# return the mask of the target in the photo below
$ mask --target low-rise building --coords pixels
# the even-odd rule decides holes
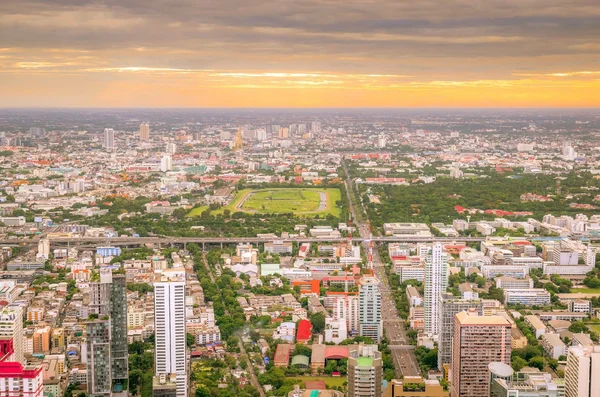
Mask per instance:
[[[529,289],[521,289],[505,290],[504,293],[505,299],[505,303],[510,304],[520,304],[528,306],[542,306],[550,304],[550,294],[547,290],[540,288],[533,288]]]
[[[545,324],[541,321],[539,317],[535,315],[528,315],[524,317],[525,323],[527,324],[533,329],[536,339],[538,339],[543,335],[545,334],[546,330],[547,329]]]
[[[567,351],[567,347],[562,341],[559,335],[554,333],[545,333],[542,337],[541,341],[541,345],[549,356],[557,360],[561,355],[566,355]]]
[[[440,383],[439,381],[434,379],[426,380],[419,376],[406,376],[401,380],[395,379],[389,382],[383,394],[384,397],[448,397],[449,393]]]
[[[589,300],[585,300],[581,299],[579,300],[569,301],[568,304],[568,311],[570,312],[585,313],[591,314],[593,313],[592,302]]]

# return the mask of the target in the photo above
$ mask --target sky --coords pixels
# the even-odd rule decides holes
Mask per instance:
[[[434,107],[600,107],[600,1],[596,0],[227,0],[0,0],[0,107]]]

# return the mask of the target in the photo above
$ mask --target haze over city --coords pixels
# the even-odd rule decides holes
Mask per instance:
[[[5,0],[0,3],[0,107],[408,107],[594,107],[600,105],[600,24],[600,5],[594,0],[569,1],[547,0],[475,2],[458,0],[409,2],[389,0],[349,1],[324,0],[294,1],[281,0],[221,1],[216,2],[115,0],[110,1],[70,0]]]

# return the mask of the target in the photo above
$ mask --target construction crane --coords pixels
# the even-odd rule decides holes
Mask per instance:
[[[242,128],[240,127],[238,127],[238,131],[234,141],[233,149],[234,151],[238,151],[243,150],[243,144]]]

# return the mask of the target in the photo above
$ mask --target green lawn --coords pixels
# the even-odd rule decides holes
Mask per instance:
[[[202,213],[203,212],[209,208],[208,206],[201,206],[191,210],[186,216],[189,217],[193,217],[200,216]]]
[[[598,324],[586,323],[586,326],[590,328],[589,329],[598,333],[600,333],[600,324]]]
[[[301,189],[303,190],[269,190],[253,192],[248,195],[242,206],[242,210],[259,211],[274,213],[303,212],[313,212],[319,210],[320,200],[320,193],[316,191]]]
[[[326,384],[330,388],[338,386],[338,387],[342,387],[347,378],[346,376],[337,377],[321,376],[300,376],[292,378],[296,381],[300,382],[307,381],[316,381],[323,380]]]
[[[593,294],[600,294],[600,288],[589,288],[583,287],[585,288],[573,288],[571,289],[571,293]]]
[[[253,213],[296,213],[304,215],[324,215],[331,214],[334,216],[339,217],[341,209],[337,207],[336,201],[341,200],[341,193],[339,189],[333,188],[275,188],[271,189],[262,189],[258,190],[246,189],[239,191],[229,205],[213,212],[215,214],[220,214],[227,208],[231,213],[239,211]],[[327,195],[325,208],[320,208],[321,198],[321,192]]]

